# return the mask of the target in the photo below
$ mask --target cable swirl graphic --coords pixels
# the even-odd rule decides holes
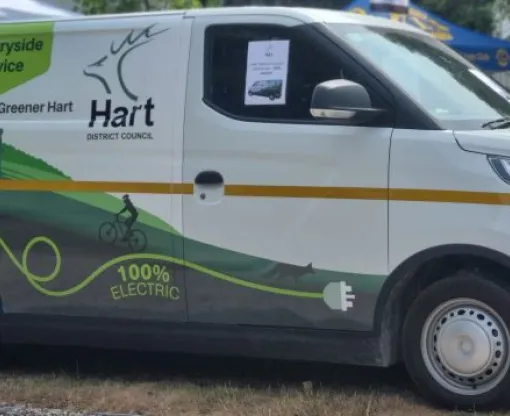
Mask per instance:
[[[234,277],[179,258],[158,254],[139,253],[126,255],[115,258],[103,264],[76,285],[64,290],[53,290],[47,289],[44,285],[53,281],[60,275],[62,268],[62,257],[59,248],[53,241],[41,235],[30,240],[22,251],[21,261],[16,257],[11,249],[5,241],[0,238],[0,245],[15,266],[27,279],[32,286],[39,292],[47,296],[54,297],[62,297],[74,295],[88,286],[103,273],[110,268],[122,262],[136,260],[152,260],[163,261],[193,269],[208,276],[240,286],[274,294],[295,297],[317,299],[321,299],[324,297],[323,293],[285,289],[259,284]],[[29,255],[34,246],[41,243],[49,246],[53,252],[55,257],[55,266],[52,272],[47,275],[36,275],[29,270],[28,263]]]

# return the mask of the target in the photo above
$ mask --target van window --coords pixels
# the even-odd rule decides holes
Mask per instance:
[[[310,104],[314,87],[320,82],[343,77],[343,69],[335,57],[323,49],[300,30],[273,25],[236,25],[214,25],[207,28],[205,35],[205,64],[204,97],[205,102],[217,110],[237,118],[250,119],[259,119],[271,121],[304,121],[317,122],[310,113]],[[285,105],[248,105],[244,103],[248,47],[249,42],[259,40],[290,40],[289,63]],[[281,80],[269,80],[249,86],[254,94],[259,90],[265,88],[279,88]]]
[[[384,72],[393,82],[418,103],[445,128],[460,129],[480,129],[483,123],[497,118],[510,116],[510,104],[508,91],[487,79],[472,65],[441,42],[437,40],[405,31],[349,24],[328,24],[329,29]]]

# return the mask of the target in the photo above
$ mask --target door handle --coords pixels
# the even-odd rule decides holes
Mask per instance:
[[[198,173],[194,181],[194,195],[201,204],[210,205],[214,205],[220,202],[224,196],[224,180],[222,175],[216,171],[203,171]]]
[[[195,184],[202,186],[219,186],[223,185],[224,181],[222,176],[219,172],[215,171],[201,171],[195,178]]]

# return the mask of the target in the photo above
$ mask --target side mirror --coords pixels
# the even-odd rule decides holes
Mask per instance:
[[[382,113],[384,110],[372,108],[370,97],[366,89],[361,85],[351,81],[343,79],[336,79],[323,82],[317,85],[314,89],[311,101],[311,107],[310,111],[313,117],[323,119],[327,119],[339,121],[344,124],[364,123],[370,121]]]

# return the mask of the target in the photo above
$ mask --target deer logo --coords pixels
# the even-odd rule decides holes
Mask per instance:
[[[139,98],[127,85],[124,79],[123,70],[123,65],[126,58],[130,53],[154,40],[154,38],[160,34],[171,29],[168,28],[157,31],[153,31],[154,23],[138,32],[133,29],[128,34],[117,46],[113,40],[111,44],[109,52],[85,68],[83,72],[85,76],[95,79],[101,83],[108,95],[112,95],[112,83],[108,82],[107,78],[116,73],[118,83],[117,87],[130,99],[136,102]]]

